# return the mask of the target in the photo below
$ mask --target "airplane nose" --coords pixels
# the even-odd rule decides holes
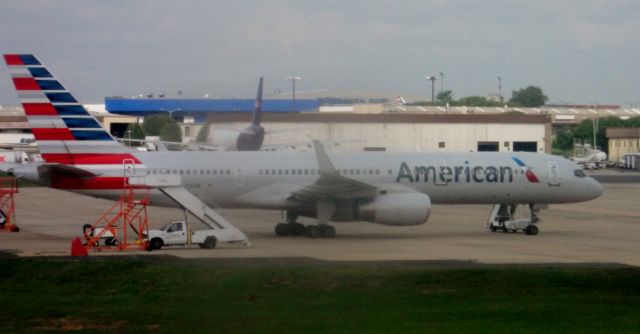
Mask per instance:
[[[591,179],[590,181],[589,192],[590,198],[593,199],[600,197],[603,194],[604,190],[603,186],[597,181],[595,179]]]

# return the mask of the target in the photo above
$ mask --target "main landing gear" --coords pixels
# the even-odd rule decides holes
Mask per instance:
[[[488,226],[491,232],[502,231],[505,233],[512,232],[523,231],[528,235],[537,235],[539,231],[538,227],[534,225],[540,221],[538,215],[541,208],[534,204],[527,205],[530,211],[529,216],[517,217],[516,214],[520,206],[511,204],[496,204],[493,209],[488,224]],[[522,209],[527,209],[523,207]]]
[[[297,222],[297,215],[287,212],[287,223],[280,223],[275,226],[275,233],[279,236],[306,236],[310,238],[336,238],[336,231],[334,227],[326,224],[312,225],[306,226]]]

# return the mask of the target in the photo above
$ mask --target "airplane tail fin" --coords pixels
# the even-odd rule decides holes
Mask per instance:
[[[118,143],[100,124],[42,64],[33,54],[5,54],[4,59],[8,67],[15,87],[43,159],[49,163],[57,163],[70,165],[105,164],[122,164],[125,159],[139,163],[128,148]]]
[[[261,121],[262,105],[263,79],[264,78],[260,76],[258,89],[255,104],[255,109],[253,114],[252,125],[256,125],[259,126]]]

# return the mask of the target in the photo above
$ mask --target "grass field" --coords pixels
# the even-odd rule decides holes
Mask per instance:
[[[90,259],[78,260],[0,259],[1,286],[0,291],[0,333],[57,331],[121,333],[125,332],[296,333],[428,333],[466,332],[483,333],[525,332],[542,333],[638,333],[640,329],[640,268],[513,268],[439,269],[422,266],[346,265],[228,266],[205,262],[187,262],[169,259],[161,263],[137,260],[105,259]]]

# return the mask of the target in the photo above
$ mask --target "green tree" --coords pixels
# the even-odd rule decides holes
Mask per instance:
[[[624,122],[626,127],[640,127],[640,117],[634,117],[628,119]]]
[[[613,127],[625,127],[625,122],[617,117],[606,117],[604,118],[599,118],[597,121],[598,124],[596,137],[597,145],[602,151],[608,153],[608,140],[606,137],[606,128]],[[574,132],[574,137],[581,140],[584,142],[592,143],[593,139],[593,124],[594,120],[590,119],[585,119],[577,126]]]
[[[557,130],[555,138],[553,142],[553,148],[564,151],[568,151],[573,149],[574,137],[574,131],[573,127],[569,126],[562,126]]]
[[[164,141],[177,142],[181,142],[182,140],[182,136],[181,131],[179,127],[176,122],[169,122],[171,123],[166,123],[162,129],[161,130],[159,134],[160,139]]]
[[[453,96],[453,94],[451,90],[447,90],[441,92],[437,94],[436,99],[436,103],[440,105],[445,105],[454,101]]]
[[[145,137],[145,135],[142,128],[139,123],[135,122],[137,123],[130,123],[127,127],[125,134],[125,139],[130,139],[143,140]],[[138,146],[142,145],[142,142],[127,142],[127,145],[132,146]]]
[[[516,103],[524,107],[539,107],[545,104],[548,99],[548,97],[544,95],[542,89],[538,87],[534,86],[529,86],[521,90],[513,91],[511,101],[510,99],[509,103]]]
[[[165,114],[155,114],[148,116],[144,117],[144,121],[142,125],[143,130],[145,135],[150,136],[159,136],[162,130],[166,124],[173,123],[175,124],[175,122],[169,115]]]
[[[210,127],[211,123],[207,122],[209,123],[207,123],[201,127],[197,135],[196,140],[198,142],[206,142],[208,138],[209,134]]]
[[[487,98],[483,96],[467,96],[469,97],[464,97],[458,100],[454,105],[468,106],[487,107],[495,107],[504,105],[499,102],[487,100]]]

